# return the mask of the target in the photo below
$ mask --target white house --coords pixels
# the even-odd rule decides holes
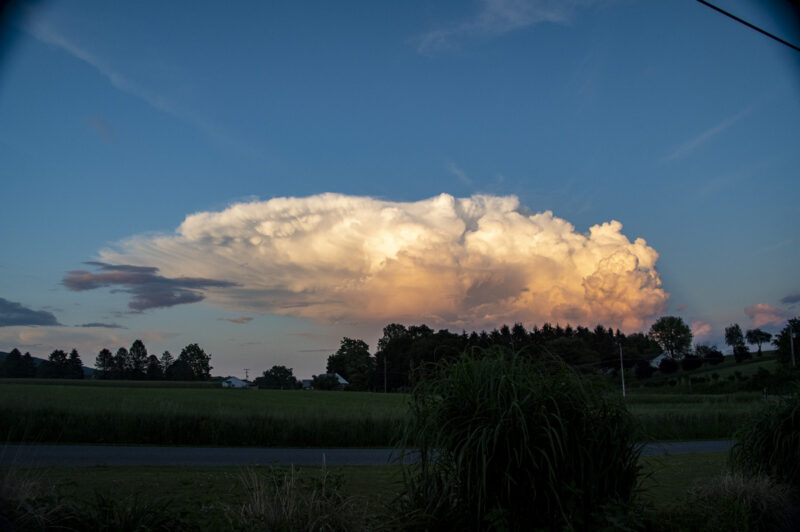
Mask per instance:
[[[239,379],[235,377],[228,377],[222,381],[222,388],[231,388],[244,389],[249,388],[249,384],[246,382]]]

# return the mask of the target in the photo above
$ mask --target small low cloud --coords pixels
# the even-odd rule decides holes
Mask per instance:
[[[21,303],[15,302],[0,298],[0,327],[17,326],[57,326],[61,325],[53,314],[45,310],[37,311],[24,307]]]
[[[226,321],[237,324],[245,324],[250,322],[255,318],[243,316],[239,316],[241,317],[231,318],[218,318],[218,320],[222,321]]]
[[[125,329],[126,327],[113,323],[107,323],[94,322],[78,325],[76,327],[91,328],[98,328],[119,329]]]
[[[84,291],[107,287],[130,294],[132,298],[128,305],[131,310],[138,312],[155,308],[163,308],[202,301],[205,297],[203,291],[210,288],[234,287],[236,283],[205,278],[187,277],[168,278],[158,274],[158,268],[146,266],[116,265],[100,262],[89,262],[84,263],[98,268],[99,273],[93,273],[86,270],[70,270],[62,281],[63,285],[72,291]]]
[[[712,329],[711,325],[707,323],[699,320],[691,322],[691,327],[692,333],[695,339],[700,339],[708,337],[711,333]]]
[[[754,327],[760,327],[766,325],[773,325],[778,326],[782,325],[785,321],[791,317],[789,313],[765,303],[761,303],[744,308],[745,313],[752,321]]]
[[[784,297],[779,301],[784,304],[793,305],[799,302],[800,302],[800,293],[796,293],[794,294],[790,294]]]
[[[679,304],[676,306],[676,310],[678,311],[682,311],[687,309],[689,305],[685,304]]]
[[[477,11],[471,16],[429,31],[412,39],[419,53],[428,55],[457,48],[461,41],[478,38],[493,38],[515,31],[531,27],[539,23],[550,22],[560,23],[567,22],[575,9],[596,3],[596,0],[481,0]]]

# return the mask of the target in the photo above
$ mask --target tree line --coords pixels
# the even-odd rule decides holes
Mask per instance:
[[[374,356],[365,341],[344,337],[337,352],[327,358],[326,375],[315,376],[314,387],[330,387],[337,383],[329,374],[337,373],[349,381],[348,390],[400,391],[410,389],[426,364],[457,356],[464,351],[490,351],[495,348],[508,348],[529,357],[555,355],[584,372],[607,373],[616,371],[620,365],[620,348],[622,352],[622,364],[626,369],[635,368],[639,377],[646,378],[655,370],[649,362],[660,353],[668,353],[663,362],[665,372],[677,371],[678,366],[693,370],[705,363],[715,364],[723,361],[725,355],[715,347],[703,344],[692,347],[693,336],[690,328],[680,317],[665,316],[658,319],[646,334],[641,332],[629,334],[599,325],[594,328],[553,325],[548,323],[528,329],[519,323],[486,331],[456,334],[446,329],[435,331],[425,325],[406,326],[394,323],[385,326]],[[751,353],[745,342],[758,346],[758,351],[772,339],[772,335],[758,328],[743,333],[738,324],[726,329],[726,342],[732,347],[737,363],[749,357]],[[778,360],[787,361],[789,349],[789,323],[773,342],[779,350]],[[800,320],[794,319],[794,330],[800,330]]]
[[[210,379],[210,354],[206,353],[198,344],[190,344],[183,348],[177,359],[173,358],[169,351],[165,351],[160,358],[148,353],[143,341],[136,339],[128,350],[121,346],[114,354],[107,348],[101,349],[96,358],[94,377],[99,379],[138,380],[168,380],[185,381]],[[75,348],[68,355],[62,350],[54,350],[47,359],[39,362],[28,353],[21,355],[19,350],[14,348],[0,365],[0,377],[15,378],[51,378],[80,379],[84,378],[83,365],[79,354]]]

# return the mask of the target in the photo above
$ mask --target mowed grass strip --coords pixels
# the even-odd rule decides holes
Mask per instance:
[[[311,447],[390,446],[397,437],[405,415],[407,395],[348,392],[149,388],[1,384],[0,389],[0,437],[9,442],[154,444],[235,446],[307,446]]]

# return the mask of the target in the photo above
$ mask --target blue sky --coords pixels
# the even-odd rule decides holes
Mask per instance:
[[[0,299],[35,312],[48,311],[61,325],[7,322],[0,325],[0,351],[18,347],[43,357],[55,347],[77,347],[89,365],[101,347],[117,348],[141,337],[156,354],[197,341],[213,353],[214,373],[242,375],[245,366],[260,372],[274,364],[289,364],[301,378],[321,371],[343,335],[363,337],[373,348],[382,326],[392,320],[460,328],[497,326],[493,319],[541,324],[544,316],[644,329],[659,315],[675,314],[694,324],[698,341],[721,344],[722,329],[730,323],[776,331],[782,319],[798,313],[797,177],[800,158],[800,54],[695,2],[493,0],[470,2],[243,3],[223,10],[213,2],[41,2],[19,11],[9,23],[0,68]],[[501,198],[516,196],[519,208],[485,207],[479,220],[502,220],[487,249],[459,247],[439,222],[462,208],[458,198]],[[756,1],[718,0],[718,5],[795,43],[799,36],[784,13]],[[624,272],[603,277],[603,300],[585,298],[586,278],[618,249],[637,263]],[[321,222],[295,238],[272,229],[300,211]],[[107,265],[159,269],[139,284],[123,283]],[[614,220],[623,224],[603,250],[589,228]],[[250,238],[255,222],[272,224],[267,240],[246,248],[228,244]],[[235,205],[250,205],[253,225],[229,223]],[[374,244],[362,267],[348,264],[368,240]],[[533,297],[506,298],[514,278]],[[553,215],[520,225],[513,216],[549,212]],[[526,251],[532,233],[558,236]],[[180,225],[203,228],[196,238],[176,233]],[[82,285],[63,282],[75,270],[85,271]],[[595,259],[573,260],[575,249],[590,250]],[[403,215],[381,226],[387,208]],[[366,227],[350,234],[344,228],[350,219]],[[135,289],[147,304],[132,310]],[[445,193],[454,203],[425,203]],[[397,294],[422,293],[403,303]],[[230,284],[208,287],[196,279]],[[295,203],[266,203],[287,196]],[[120,328],[75,326],[100,323]]]

